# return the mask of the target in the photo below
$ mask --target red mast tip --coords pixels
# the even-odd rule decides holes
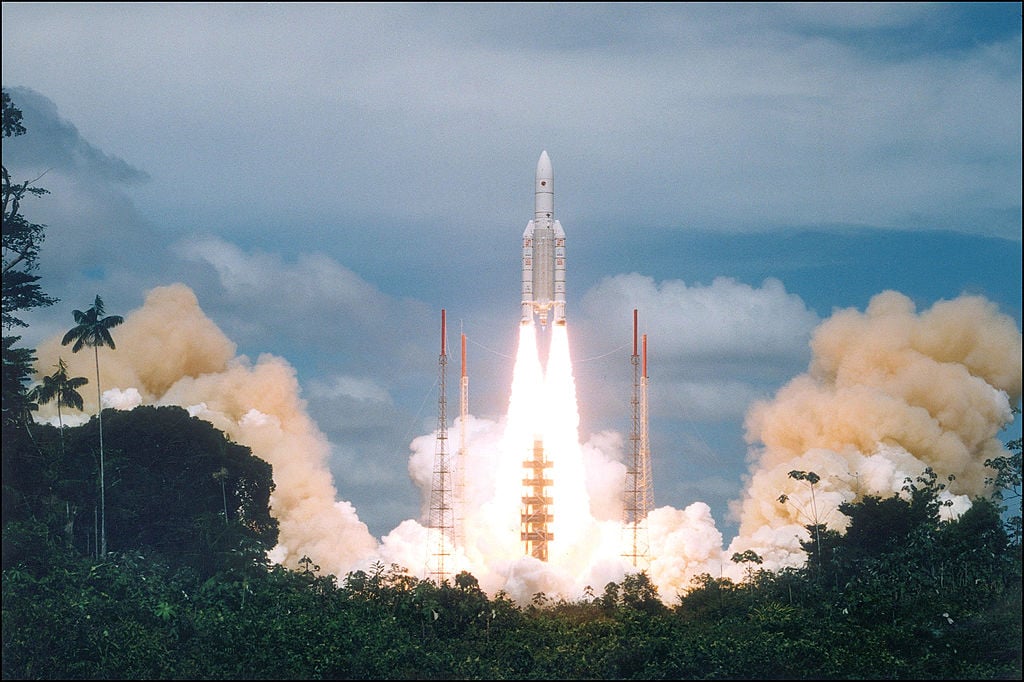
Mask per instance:
[[[442,356],[446,355],[446,313],[445,309],[442,309],[441,314],[441,354]]]

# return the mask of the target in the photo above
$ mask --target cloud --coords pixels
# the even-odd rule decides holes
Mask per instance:
[[[248,344],[264,339],[284,339],[324,353],[359,354],[363,359],[362,365],[388,374],[388,368],[416,357],[429,357],[418,343],[409,342],[409,330],[434,328],[435,323],[426,305],[413,299],[400,299],[388,295],[347,267],[321,253],[301,254],[291,261],[278,254],[255,249],[248,252],[224,239],[208,235],[182,240],[172,250],[184,259],[205,265],[216,273],[219,283],[218,302],[228,318],[227,326]],[[320,324],[325,319],[338,321],[337,329]]]
[[[349,496],[370,519],[375,532],[383,535],[415,508],[413,489],[404,471],[408,444],[430,418],[423,401],[437,380],[435,330],[439,323],[421,301],[391,296],[353,271],[321,253],[300,254],[293,259],[258,249],[244,249],[221,238],[205,234],[176,242],[173,252],[215,278],[205,290],[209,306],[223,328],[243,348],[297,359],[293,363],[303,376],[311,413],[331,442],[330,470]],[[381,489],[395,490],[395,498],[380,495]]]
[[[735,546],[768,536],[789,524],[799,528],[818,520],[842,531],[846,517],[834,512],[838,505],[868,495],[886,497],[899,493],[907,479],[915,480],[927,467],[933,470],[950,495],[963,506],[976,496],[989,494],[987,459],[1006,454],[998,433],[1013,420],[1011,406],[1019,404],[1021,393],[1021,334],[1015,322],[982,297],[963,296],[918,313],[910,298],[889,290],[873,297],[866,310],[840,309],[816,329],[811,345],[815,354],[807,372],[788,382],[772,399],[756,403],[747,415],[747,438],[751,445],[751,477],[738,509],[741,535]],[[788,477],[793,470],[815,472],[821,479],[813,494],[807,482]],[[778,496],[787,495],[791,502],[779,503]]]
[[[606,325],[616,320],[625,320],[627,332],[631,326],[633,309],[638,309],[638,321],[657,346],[659,356],[675,362],[728,361],[733,358],[754,357],[770,359],[777,356],[800,356],[817,318],[796,295],[787,293],[782,283],[774,278],[766,279],[759,289],[728,278],[717,278],[709,285],[688,285],[679,279],[656,283],[653,278],[634,273],[606,278],[584,295],[581,306],[589,324]]]
[[[1020,80],[1020,28],[980,32],[972,21],[953,51],[940,40],[962,11],[955,6],[822,8],[810,7],[729,8],[673,7],[586,8],[361,6],[251,7],[243,14],[216,5],[184,13],[174,7],[150,7],[128,16],[91,9],[7,8],[5,15],[5,83],[31,76],[39,89],[70,93],[59,101],[135,166],[145,166],[158,182],[150,199],[171,215],[185,195],[200,224],[220,224],[240,238],[257,223],[264,244],[285,219],[300,230],[331,225],[320,237],[338,248],[364,238],[367,218],[403,226],[438,226],[462,241],[475,234],[498,235],[499,223],[484,216],[513,215],[519,206],[513,169],[547,146],[560,176],[577,180],[562,185],[582,224],[633,225],[636,205],[659,230],[697,226],[724,231],[853,225],[952,230],[1017,238],[1020,230]],[[38,56],[52,41],[32,42],[39,35],[64,35],[77,57],[72,64]],[[106,78],[129,54],[135,78],[131,89]],[[879,47],[912,40],[914,51],[878,58]],[[295,96],[267,98],[268,82]],[[240,210],[224,211],[224,196],[236,197]],[[287,51],[279,46],[282,25],[292,38]],[[90,102],[120,102],[115,111]],[[553,26],[571,26],[571,40]]]
[[[337,376],[329,381],[322,381],[314,380],[310,382],[309,393],[311,397],[319,400],[345,398],[360,401],[383,403],[390,402],[390,397],[385,389],[372,379],[362,379],[346,376]]]
[[[5,144],[4,164],[24,169],[29,175],[54,171],[63,175],[74,176],[86,182],[113,182],[126,185],[143,182],[149,179],[148,174],[122,159],[104,152],[85,139],[73,124],[59,115],[56,105],[48,98],[30,88],[17,86],[8,88],[4,86],[16,108],[22,112],[26,135],[16,137],[17,144]]]
[[[587,356],[574,358],[587,415],[623,414],[634,376],[626,361],[632,352],[633,309],[637,310],[638,334],[648,336],[648,366],[652,415],[671,415],[688,420],[716,420],[741,416],[749,402],[764,395],[769,383],[792,375],[807,360],[809,335],[819,319],[798,296],[788,293],[779,280],[767,279],[757,288],[729,278],[717,278],[709,285],[688,285],[679,279],[656,282],[653,278],[634,273],[607,277],[584,294],[574,324],[574,338],[580,338]],[[638,355],[642,339],[638,337]]]

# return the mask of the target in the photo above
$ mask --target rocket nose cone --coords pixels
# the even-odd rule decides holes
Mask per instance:
[[[537,170],[536,174],[538,178],[552,178],[552,169],[551,162],[545,149],[541,154],[537,164]]]

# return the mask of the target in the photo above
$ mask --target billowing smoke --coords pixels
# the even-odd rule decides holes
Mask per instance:
[[[1021,335],[1014,322],[983,298],[965,296],[918,313],[909,299],[892,291],[873,297],[866,311],[840,310],[814,331],[809,371],[789,382],[770,400],[755,403],[746,416],[751,466],[747,488],[734,507],[741,529],[726,550],[708,505],[698,501],[681,510],[664,505],[649,512],[646,527],[651,559],[644,568],[666,602],[671,603],[702,573],[741,579],[743,568],[727,559],[734,553],[753,548],[770,568],[801,565],[806,558],[799,546],[813,520],[841,529],[845,519],[835,508],[864,495],[891,496],[930,466],[946,484],[951,514],[967,509],[973,496],[987,494],[985,459],[1006,453],[998,438],[1021,394]],[[128,409],[139,404],[181,404],[272,464],[276,486],[271,511],[280,522],[280,542],[270,557],[293,568],[304,555],[338,577],[376,562],[401,565],[417,576],[426,577],[439,545],[427,520],[437,433],[413,438],[408,472],[423,494],[422,518],[403,521],[377,544],[349,502],[339,501],[327,463],[330,445],[307,413],[293,368],[280,358],[262,354],[254,364],[203,314],[192,291],[181,284],[154,289],[116,331],[117,351],[100,350],[105,405]],[[501,590],[523,603],[539,593],[576,599],[638,569],[629,563],[622,518],[628,446],[622,434],[605,430],[578,444],[573,377],[566,339],[558,338],[545,378],[539,368],[536,345],[521,343],[507,416],[497,421],[471,416],[453,419],[448,435],[454,475],[464,477],[464,502],[458,509],[460,539],[445,570],[452,575],[467,569],[491,595]],[[567,428],[549,441],[563,475],[574,482],[556,491],[558,532],[548,563],[524,555],[519,514],[524,453],[532,439],[539,387],[543,394],[560,395],[556,422]],[[63,357],[72,375],[95,378],[92,352],[73,354],[55,338],[38,348],[39,367],[45,371]],[[95,413],[95,386],[84,389],[86,415]],[[812,491],[808,481],[789,476],[790,471],[815,472],[819,478]],[[461,434],[466,434],[467,456],[459,455]]]
[[[284,359],[264,354],[254,363],[244,356],[235,356],[236,347],[201,310],[193,292],[182,284],[150,290],[143,307],[126,316],[124,323],[113,331],[117,349],[100,349],[100,369],[104,406],[128,409],[140,404],[185,406],[191,414],[212,423],[234,441],[249,446],[254,454],[272,465],[276,489],[271,498],[272,512],[280,525],[279,546],[272,551],[272,559],[293,568],[304,555],[314,560],[324,571],[342,573],[375,551],[376,543],[350,503],[336,500],[336,492],[327,464],[330,444],[308,415],[293,368]],[[96,414],[95,361],[89,348],[74,354],[55,337],[38,347],[39,367],[45,370],[64,358],[70,375],[89,377],[91,383],[82,389],[86,414]]]
[[[754,549],[769,567],[801,564],[804,559],[797,540],[807,537],[803,527],[818,522],[843,531],[847,518],[836,511],[837,505],[869,495],[887,497],[900,492],[907,478],[915,479],[930,467],[947,487],[942,496],[953,504],[948,513],[958,514],[970,506],[970,498],[991,493],[984,482],[993,472],[983,465],[986,459],[1007,454],[998,434],[1012,419],[1011,407],[1021,399],[1021,334],[1012,318],[998,312],[994,304],[974,295],[937,303],[919,314],[911,300],[898,292],[889,291],[876,295],[863,313],[853,309],[838,311],[816,329],[811,342],[813,356],[808,372],[787,383],[772,400],[753,404],[745,423],[752,462],[750,482],[737,508],[740,518],[739,536],[731,543],[734,550]],[[793,471],[814,472],[821,479],[812,487],[808,480],[788,475]]]

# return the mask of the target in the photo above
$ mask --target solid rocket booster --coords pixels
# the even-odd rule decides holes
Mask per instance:
[[[559,221],[553,219],[553,173],[551,163],[547,153],[543,151],[538,161],[535,180],[535,214],[523,234],[521,324],[532,324],[534,314],[538,314],[540,325],[546,325],[550,310],[554,324],[565,325],[565,234]]]

